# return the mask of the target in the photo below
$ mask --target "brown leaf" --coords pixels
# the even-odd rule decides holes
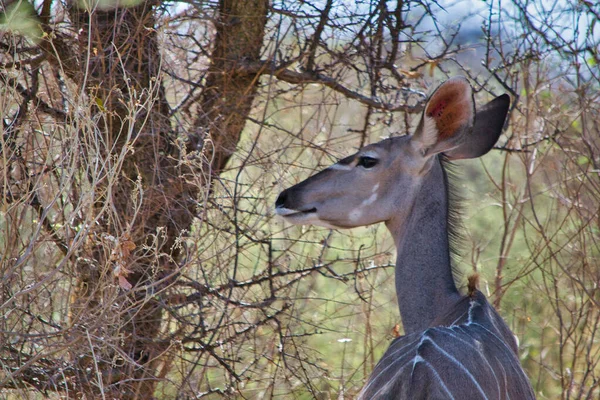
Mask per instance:
[[[130,254],[132,250],[134,250],[136,247],[135,243],[132,241],[128,240],[121,243],[121,249],[123,257],[125,258],[129,257]]]
[[[119,275],[118,277],[119,285],[122,289],[126,290],[130,290],[132,289],[132,285],[123,275]]]

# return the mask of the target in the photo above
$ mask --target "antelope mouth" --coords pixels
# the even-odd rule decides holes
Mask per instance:
[[[317,211],[316,207],[311,208],[306,210],[298,210],[290,209],[282,207],[277,207],[275,210],[276,214],[287,219],[288,218],[293,218],[302,217],[317,213]]]
[[[281,216],[286,221],[294,225],[315,225],[333,229],[343,228],[344,227],[328,221],[322,220],[318,214],[318,211],[316,207],[304,210],[289,209],[284,207],[277,207],[275,210],[277,215]]]

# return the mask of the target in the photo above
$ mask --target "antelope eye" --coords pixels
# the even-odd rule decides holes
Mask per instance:
[[[361,166],[367,169],[373,168],[378,162],[378,160],[374,158],[366,156],[361,156],[358,160],[357,166]]]

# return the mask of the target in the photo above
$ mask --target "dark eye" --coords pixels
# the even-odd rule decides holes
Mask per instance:
[[[361,156],[363,157],[359,157],[358,161],[357,166],[361,166],[367,169],[373,168],[378,162],[378,160],[374,158],[366,156]]]

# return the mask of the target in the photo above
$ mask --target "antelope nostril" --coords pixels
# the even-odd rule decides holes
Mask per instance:
[[[276,200],[275,205],[279,208],[283,208],[287,197],[287,191],[285,191],[281,193]]]

